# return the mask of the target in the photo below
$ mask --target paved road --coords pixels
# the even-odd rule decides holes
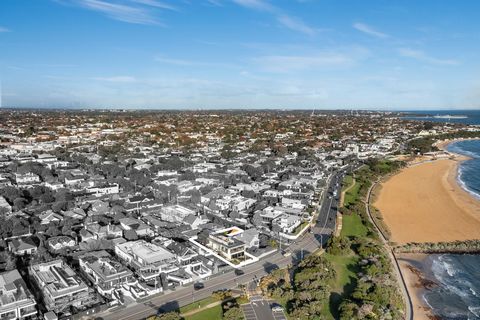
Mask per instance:
[[[367,200],[365,204],[367,213],[370,220],[375,227],[388,253],[395,271],[395,274],[397,278],[397,282],[400,284],[400,288],[405,300],[406,304],[406,310],[405,319],[410,320],[414,320],[413,306],[412,301],[410,296],[402,273],[399,264],[395,255],[393,251],[389,245],[387,237],[383,233],[382,229],[378,227],[375,220],[371,214],[369,205],[371,200],[371,192],[378,182],[374,182],[369,189],[367,195]]]
[[[339,198],[339,189],[343,175],[339,173],[335,173],[331,178],[329,182],[328,187],[322,196],[321,205],[315,225],[312,229],[312,233],[305,233],[302,237],[291,244],[290,249],[293,254],[289,257],[284,257],[281,253],[277,252],[256,263],[243,267],[244,275],[237,276],[231,271],[221,275],[217,275],[204,282],[205,287],[201,290],[195,291],[192,286],[179,288],[175,291],[166,294],[153,297],[146,302],[131,304],[122,309],[112,312],[108,311],[95,315],[106,320],[136,320],[145,318],[160,311],[164,312],[174,310],[180,307],[211,296],[212,292],[219,290],[237,288],[239,284],[246,284],[262,277],[277,268],[284,268],[292,264],[297,262],[307,255],[317,250],[320,246],[325,244],[335,227],[337,209]],[[337,196],[332,196],[334,189],[337,189]]]
[[[250,303],[241,306],[243,312],[246,320],[286,320],[286,317],[283,311],[279,310],[280,311],[272,311],[271,305],[276,301],[265,299],[259,295],[255,295],[250,298]]]

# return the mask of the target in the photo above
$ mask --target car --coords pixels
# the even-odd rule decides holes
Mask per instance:
[[[205,286],[203,283],[199,282],[193,284],[195,285],[193,286],[195,290],[199,290],[204,288]]]
[[[272,302],[271,307],[272,312],[283,312],[283,307],[277,303],[273,303]]]
[[[239,276],[244,274],[244,271],[240,269],[235,269],[235,275]]]
[[[282,255],[285,257],[290,257],[292,253],[290,252],[292,251],[286,251],[286,250],[282,252]]]

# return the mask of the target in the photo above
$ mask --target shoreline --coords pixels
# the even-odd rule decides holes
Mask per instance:
[[[424,295],[427,290],[437,284],[427,276],[423,266],[427,261],[429,254],[416,253],[414,254],[401,254],[397,255],[397,260],[406,283],[408,292],[413,305],[415,320],[432,320],[436,319],[432,309],[425,300]]]
[[[391,241],[400,244],[405,244],[411,242],[423,243],[428,242],[445,242],[469,240],[480,240],[480,200],[464,188],[458,178],[459,165],[470,158],[466,156],[444,150],[450,144],[461,140],[450,140],[440,141],[436,144],[444,152],[430,157],[421,156],[422,161],[417,163],[418,157],[405,168],[381,183],[381,188],[373,205],[380,211],[381,215],[391,234]]]
[[[463,186],[459,176],[459,167],[461,163],[472,158],[447,150],[449,145],[459,141],[480,139],[452,139],[434,143],[444,156],[420,157],[415,157],[409,165],[397,174],[384,181],[377,198],[373,205],[379,210],[385,223],[391,232],[391,240],[400,244],[411,242],[448,242],[458,240],[480,240],[480,199]],[[435,285],[430,276],[428,261],[436,254],[414,253],[401,253],[397,255],[400,268],[405,280],[412,303],[416,319],[423,320],[433,320],[438,319],[424,297],[430,285]]]
[[[457,139],[449,139],[435,143],[434,145],[440,150],[448,153],[453,155],[459,159],[459,162],[456,169],[456,177],[455,182],[466,192],[480,202],[480,195],[472,190],[470,190],[466,184],[461,180],[460,175],[460,167],[461,163],[473,159],[466,155],[454,152],[447,150],[448,146],[454,143],[462,141],[467,141],[480,140],[480,138],[461,138]]]

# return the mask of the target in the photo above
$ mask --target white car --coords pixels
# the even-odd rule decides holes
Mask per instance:
[[[291,254],[291,251],[285,251],[282,253],[284,257],[288,257],[291,256],[292,252]]]
[[[272,312],[282,312],[283,310],[283,308],[282,307],[277,305],[278,306],[274,306],[271,308]]]

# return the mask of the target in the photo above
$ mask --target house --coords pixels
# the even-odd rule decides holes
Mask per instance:
[[[49,188],[53,190],[54,191],[58,190],[62,188],[64,188],[64,184],[60,182],[45,182],[44,185]]]
[[[37,159],[35,161],[40,163],[47,164],[52,164],[56,162],[57,161],[57,157],[54,156],[49,154],[39,154],[38,156],[37,154]]]
[[[84,175],[72,175],[71,173],[67,175],[64,180],[66,186],[72,187],[77,185],[88,179],[88,176]]]
[[[97,240],[122,237],[123,231],[121,227],[117,225],[113,225],[109,224],[105,226],[99,225],[101,224],[94,222],[96,223],[90,223],[86,225],[85,224],[85,229],[92,233],[94,236],[96,240]]]
[[[278,210],[274,207],[270,207],[272,206],[265,208],[260,214],[261,219],[262,217],[262,222],[266,225],[270,226],[271,227],[273,220],[274,220],[281,216],[283,213],[282,211]]]
[[[209,222],[210,220],[205,216],[198,216],[190,214],[183,219],[183,223],[190,226],[192,230],[193,229],[198,229],[199,226]]]
[[[63,260],[58,259],[53,261],[31,265],[29,268],[29,273],[42,296],[44,304],[47,310],[58,313],[67,310],[72,306],[77,308],[89,305],[96,302],[95,296],[93,290],[88,287],[83,281]]]
[[[128,198],[124,205],[125,209],[129,212],[134,211],[142,211],[142,209],[146,209],[159,208],[164,205],[160,199],[155,199],[151,197],[144,195],[135,195],[135,196]]]
[[[131,271],[119,262],[113,259],[113,258],[109,253],[104,250],[99,251],[89,252],[79,257],[79,265],[81,269],[88,277],[94,283],[95,287],[100,294],[109,298],[113,298],[115,294],[114,291],[118,290],[124,285],[132,285],[137,282]]]
[[[86,242],[91,240],[95,240],[95,238],[96,236],[91,232],[86,229],[82,229],[81,231],[80,229],[79,235],[82,242]]]
[[[110,212],[110,208],[108,203],[104,201],[100,200],[95,200],[92,204],[90,209],[88,213],[88,215],[106,215]]]
[[[161,208],[159,213],[162,220],[170,222],[175,222],[179,223],[183,221],[188,215],[195,215],[195,211],[191,209],[185,207],[181,205],[172,205],[170,206],[166,206]]]
[[[9,179],[5,176],[1,174],[0,175],[0,187],[11,186],[12,184],[10,180],[11,179]],[[0,167],[2,167],[2,162],[0,157]]]
[[[240,196],[235,198],[234,198],[232,202],[231,209],[235,211],[240,212],[248,209],[256,203],[256,200]]]
[[[16,270],[12,270],[0,274],[0,319],[24,319],[35,316],[37,314],[36,303],[33,296],[27,287],[19,272]]]
[[[16,173],[15,176],[17,185],[34,184],[39,183],[40,181],[40,177],[33,173],[30,172],[26,173],[20,174],[22,173]]]
[[[33,254],[37,251],[37,247],[30,238],[26,238],[25,240],[21,239],[14,239],[10,241],[8,245],[11,252],[16,255],[20,255]]]
[[[206,246],[208,247],[227,259],[230,260],[240,260],[244,258],[246,246],[245,243],[235,238],[239,234],[244,231],[236,227],[230,227],[232,228],[223,229],[219,230],[208,235]]]
[[[120,224],[120,227],[124,230],[134,230],[136,234],[140,237],[153,236],[154,232],[147,224],[140,220],[127,217],[128,218],[123,218],[119,220]]]
[[[260,233],[259,232],[256,228],[250,228],[239,234],[234,237],[239,240],[245,244],[247,248],[251,248],[258,249],[259,247],[259,242],[260,244],[259,237]]]
[[[93,187],[86,188],[86,193],[98,197],[100,197],[104,195],[113,194],[117,194],[120,192],[119,185],[114,183],[115,184],[105,184],[97,185]]]
[[[283,233],[287,233],[288,234],[293,233],[298,226],[300,226],[302,221],[301,217],[293,215],[287,214],[282,214],[282,215],[274,220],[273,223],[279,227]]]
[[[178,263],[182,266],[186,266],[192,263],[197,256],[198,258],[198,253],[196,252],[191,248],[185,245],[178,242],[172,241],[166,248],[174,254],[177,258]]]
[[[175,255],[163,247],[143,240],[139,240],[115,244],[115,254],[121,259],[129,264],[135,269],[138,276],[142,281],[149,283],[156,283],[161,273],[169,273],[179,269],[177,265]]]
[[[76,246],[76,244],[75,240],[70,237],[66,236],[56,236],[58,237],[53,237],[47,240],[48,245],[52,250],[56,251],[61,250],[66,248],[70,248],[70,249]]]
[[[52,210],[48,210],[42,214],[41,213],[39,217],[41,220],[41,224],[46,225],[51,223],[54,222],[54,223],[62,221],[63,219],[62,215],[59,214],[52,211]]]
[[[84,210],[80,208],[75,208],[75,209],[63,212],[63,216],[66,217],[70,217],[70,218],[83,220],[86,216],[86,214]]]
[[[10,206],[10,205],[3,196],[0,196],[0,214],[4,214],[8,215],[12,213],[12,206]]]

